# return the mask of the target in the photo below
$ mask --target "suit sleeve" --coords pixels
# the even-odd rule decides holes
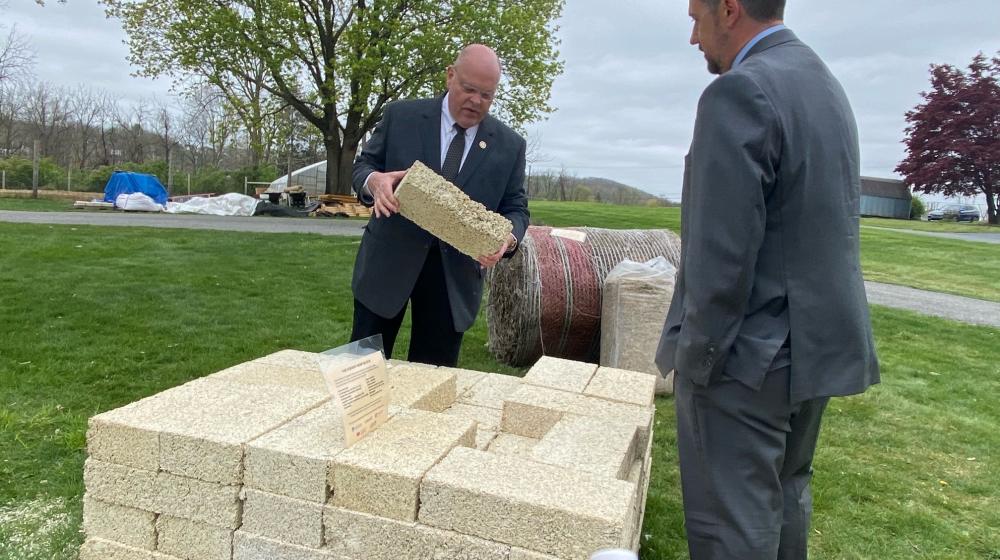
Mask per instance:
[[[356,156],[352,172],[352,181],[354,190],[360,203],[369,208],[374,205],[374,200],[364,187],[367,177],[374,172],[384,172],[387,146],[387,135],[392,107],[391,103],[385,107],[382,119],[377,123],[371,136]]]
[[[504,194],[500,201],[497,212],[510,220],[513,225],[513,233],[518,242],[518,248],[523,239],[529,222],[529,213],[527,199],[524,189],[526,157],[526,143],[523,138],[519,138],[519,144],[518,153],[509,179],[505,188]],[[508,258],[515,253],[516,250],[504,256]]]
[[[685,301],[674,363],[678,372],[703,386],[720,374],[743,321],[753,286],[758,253],[763,241],[766,223],[765,193],[774,182],[781,148],[781,133],[776,113],[769,100],[750,77],[740,74],[727,74],[719,78],[708,87],[700,100],[691,150],[690,201],[686,204],[687,250],[682,267],[685,284]]]

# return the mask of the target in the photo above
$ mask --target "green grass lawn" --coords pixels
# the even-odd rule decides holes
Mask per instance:
[[[923,231],[950,233],[1000,233],[1000,226],[991,225],[983,221],[975,223],[948,221],[934,221],[906,220],[879,218],[862,218],[861,222],[862,226],[867,226],[883,228],[904,229]]]
[[[38,212],[45,211],[67,211],[74,210],[73,205],[73,201],[69,200],[41,198],[37,199],[25,198],[13,198],[0,196],[0,210],[23,211],[34,211]],[[95,197],[101,193],[94,193]]]
[[[71,560],[80,541],[82,478],[87,418],[206,374],[287,347],[319,352],[347,341],[351,317],[350,275],[357,239],[306,235],[0,224],[4,246],[0,261],[0,481],[0,560]],[[1000,331],[874,307],[873,321],[883,367],[883,384],[862,396],[835,400],[829,408],[816,461],[813,557],[823,559],[1000,559],[1000,488],[996,450],[1000,448]],[[674,444],[674,414],[670,399],[659,399],[656,420],[655,459],[644,530],[644,560],[686,558]],[[474,369],[520,373],[495,363],[486,350],[486,324],[482,316],[466,338],[459,365]],[[396,356],[403,355],[408,344],[404,333]]]

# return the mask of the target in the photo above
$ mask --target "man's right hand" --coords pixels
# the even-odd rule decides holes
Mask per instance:
[[[374,172],[368,177],[367,187],[374,200],[374,211],[377,218],[388,217],[399,211],[399,202],[394,193],[395,189],[406,173],[406,170],[387,172],[386,173]]]

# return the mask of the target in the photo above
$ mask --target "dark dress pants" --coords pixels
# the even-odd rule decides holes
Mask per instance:
[[[436,242],[430,249],[410,297],[412,308],[410,345],[407,361],[453,367],[457,365],[462,340],[464,333],[455,330],[443,268],[440,247]],[[388,318],[380,317],[355,298],[354,307],[354,319],[351,340],[355,341],[381,333],[386,357],[391,358],[396,338],[406,311],[406,304],[396,316]]]
[[[810,489],[811,467],[823,412],[830,399],[822,398],[796,403],[789,402],[789,367],[768,372],[761,390],[756,391],[726,376],[706,387],[697,386],[680,374],[675,376],[675,396],[680,464],[686,529],[691,560],[804,560],[807,556],[807,541],[812,505]]]

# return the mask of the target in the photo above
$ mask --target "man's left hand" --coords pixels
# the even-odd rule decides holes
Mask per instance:
[[[496,265],[505,254],[510,247],[517,242],[512,233],[497,253],[487,256],[481,256],[477,259],[483,268],[490,268]]]

